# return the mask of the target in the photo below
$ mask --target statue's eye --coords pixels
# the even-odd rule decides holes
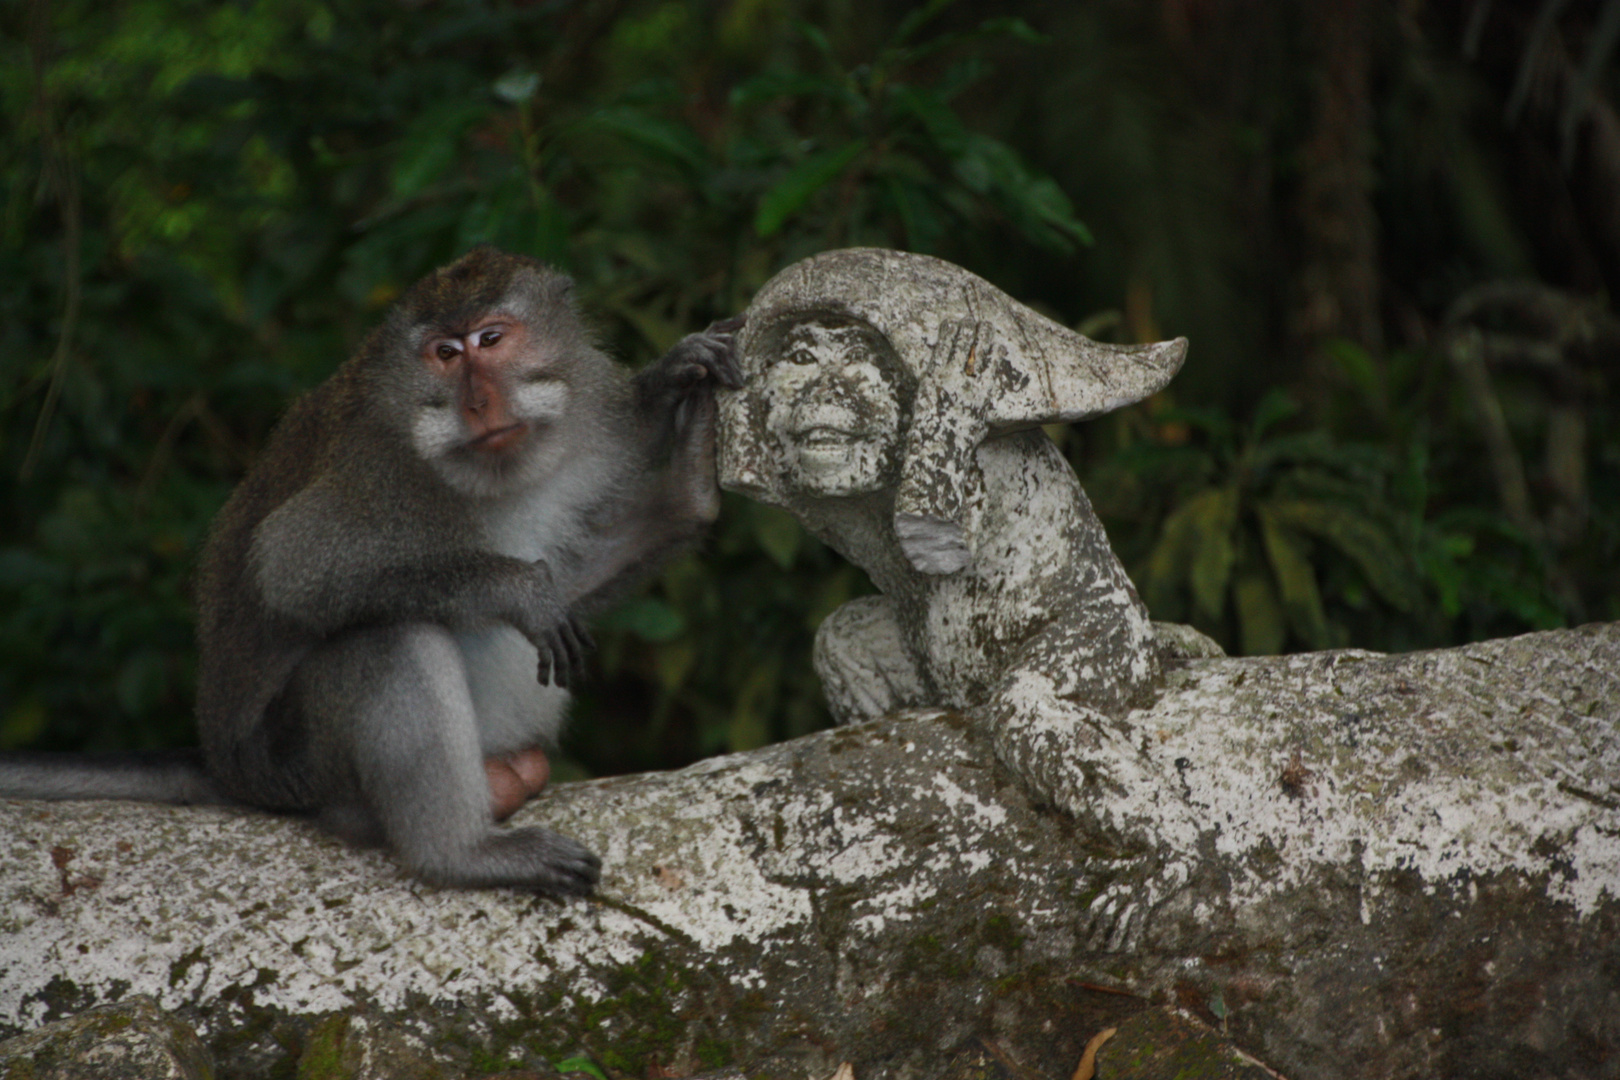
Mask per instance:
[[[813,365],[817,363],[817,358],[813,352],[805,348],[796,348],[789,352],[787,358],[791,363],[803,365]]]
[[[479,336],[479,344],[483,347],[490,347],[500,341],[503,336],[501,330],[490,329],[482,332]]]

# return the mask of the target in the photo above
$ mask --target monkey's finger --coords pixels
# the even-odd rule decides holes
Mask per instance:
[[[572,653],[581,682],[583,682],[587,669],[589,656],[595,650],[595,643],[585,626],[573,618],[568,621],[572,647]]]
[[[741,388],[744,381],[742,373],[737,361],[734,349],[727,348],[724,352],[717,356],[712,370],[716,379],[727,389],[735,390]]]
[[[579,685],[581,673],[580,664],[565,633],[558,632],[555,638],[556,685],[564,689],[573,689]]]
[[[559,674],[555,660],[555,648],[549,637],[542,641],[538,650],[538,680],[543,685],[562,685],[553,681]]]
[[[729,339],[708,338],[703,341],[704,353],[697,361],[706,377],[714,379],[727,389],[739,389],[744,381],[736,360],[734,345]]]
[[[568,618],[559,629],[559,637],[564,649],[569,676],[569,683],[572,687],[583,682],[586,669],[587,647],[582,629],[573,618]]]
[[[714,322],[706,329],[705,333],[712,336],[736,334],[746,323],[746,314],[740,314],[732,317]]]

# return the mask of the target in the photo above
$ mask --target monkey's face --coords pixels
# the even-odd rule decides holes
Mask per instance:
[[[562,448],[554,430],[567,414],[570,396],[563,356],[542,346],[526,320],[513,312],[498,309],[457,328],[424,328],[419,351],[420,387],[410,433],[417,452],[454,486],[474,495],[493,495],[543,478],[555,469]]]
[[[902,439],[902,402],[886,356],[888,345],[868,326],[844,322],[811,320],[795,325],[782,339],[779,353],[761,375],[763,396],[769,404],[765,427],[782,448],[789,487],[812,496],[845,496],[877,490],[894,482]]]

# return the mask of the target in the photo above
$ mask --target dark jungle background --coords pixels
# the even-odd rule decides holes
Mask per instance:
[[[1346,646],[1399,651],[1620,617],[1620,437],[1613,300],[1620,277],[1620,115],[1616,111],[1617,0],[955,0],[0,0],[0,487],[0,748],[155,747],[189,740],[194,676],[190,576],[205,527],[292,396],[326,376],[410,281],[480,240],[541,256],[572,272],[604,338],[621,358],[641,364],[686,332],[741,309],[771,273],[829,247],[871,243],[946,256],[1100,340],[1192,339],[1189,363],[1167,393],[1118,415],[1052,434],[1068,452],[1155,617],[1194,622],[1238,654]],[[566,745],[573,775],[666,766],[805,733],[827,722],[807,656],[817,620],[868,584],[785,516],[730,495],[714,537],[600,625],[596,675]]]

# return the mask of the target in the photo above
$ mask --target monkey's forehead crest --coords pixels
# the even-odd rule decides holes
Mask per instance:
[[[397,309],[408,326],[430,325],[441,332],[464,333],[474,321],[500,308],[511,309],[513,314],[528,315],[551,305],[570,306],[573,284],[570,278],[532,257],[507,252],[482,244],[451,264],[426,276],[403,295]]]

